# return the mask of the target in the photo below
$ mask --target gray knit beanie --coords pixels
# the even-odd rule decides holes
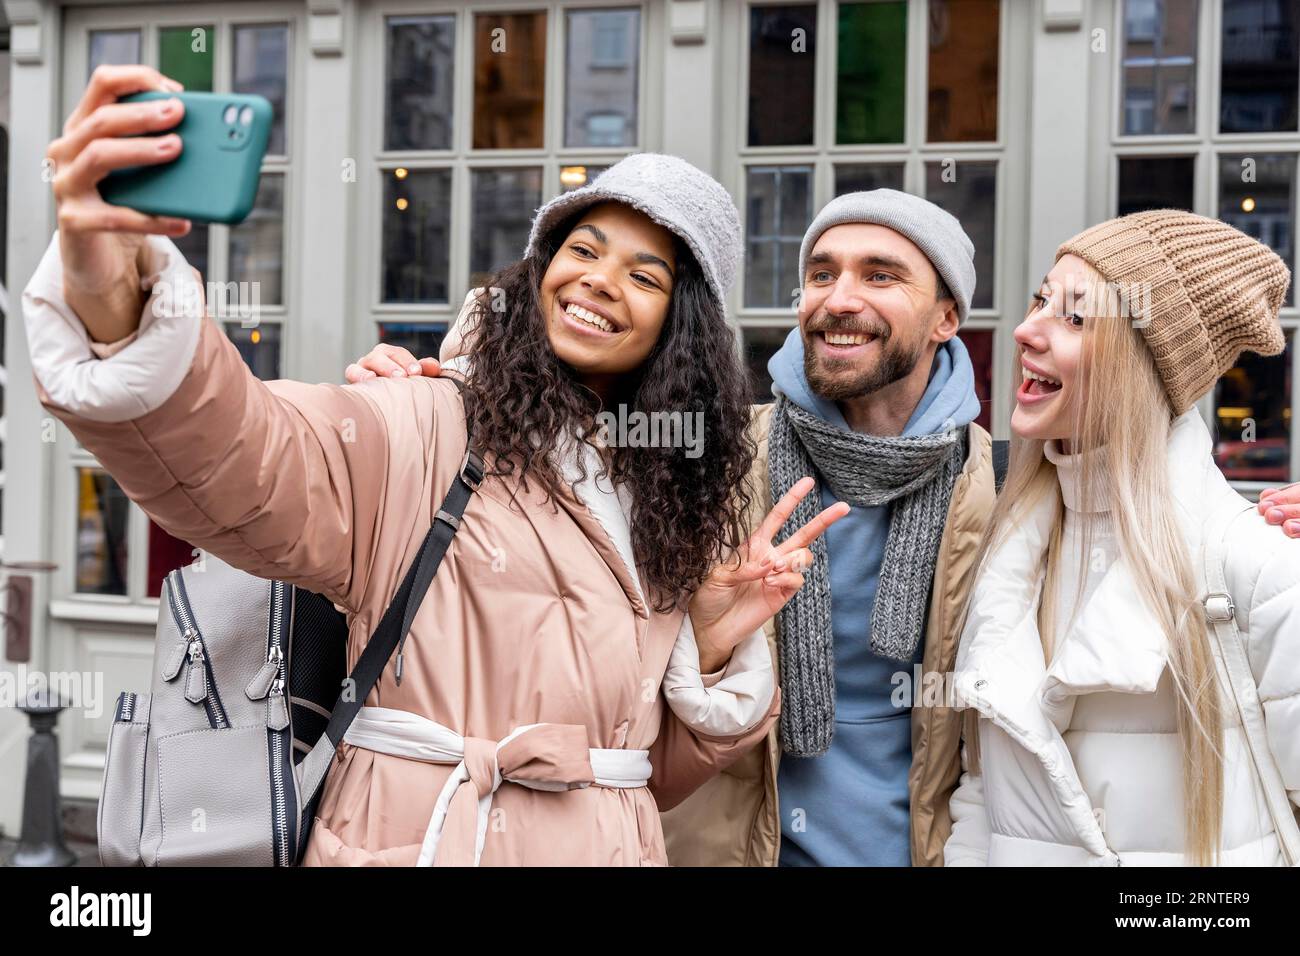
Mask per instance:
[[[973,243],[955,217],[932,202],[910,194],[885,188],[851,193],[836,197],[820,211],[804,235],[799,255],[799,282],[803,281],[807,259],[820,236],[833,226],[849,223],[865,223],[885,226],[912,241],[928,258],[955,298],[961,323],[966,320],[976,285]]]
[[[727,293],[733,282],[741,250],[741,232],[738,212],[728,192],[715,180],[683,159],[666,154],[640,153],[626,157],[577,190],[556,197],[538,209],[532,225],[525,257],[537,251],[545,237],[565,219],[598,202],[614,200],[635,208],[682,239],[700,264],[708,284],[725,314]]]

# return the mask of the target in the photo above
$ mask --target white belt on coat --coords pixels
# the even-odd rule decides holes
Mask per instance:
[[[637,788],[647,786],[652,770],[648,750],[587,748],[585,726],[547,723],[519,726],[499,741],[463,736],[432,720],[407,711],[363,705],[344,736],[345,743],[386,754],[440,764],[457,764],[438,796],[416,866],[480,864],[494,795],[504,780],[538,790],[559,791],[596,786],[614,788]]]

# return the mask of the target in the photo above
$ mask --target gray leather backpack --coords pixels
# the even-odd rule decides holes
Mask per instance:
[[[257,579],[209,555],[168,575],[159,614],[150,693],[124,692],[119,696],[109,737],[97,822],[100,862],[104,866],[294,865],[302,859],[319,795],[338,745],[396,648],[397,681],[401,679],[402,646],[417,608],[460,523],[466,505],[483,477],[483,462],[471,445],[417,556],[351,674],[346,673],[347,620],[327,598],[284,582]]]

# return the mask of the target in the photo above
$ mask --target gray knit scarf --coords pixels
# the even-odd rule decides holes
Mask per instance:
[[[870,645],[872,652],[903,663],[912,660],[924,631],[936,560],[953,488],[965,458],[965,428],[920,437],[879,437],[854,432],[827,423],[780,395],[772,417],[769,439],[769,473],[772,501],[776,502],[805,474],[824,480],[837,498],[859,508],[893,503],[870,629]],[[817,756],[829,749],[834,727],[835,685],[828,559],[824,535],[810,546],[815,560],[805,574],[805,583],[778,616],[782,701],[780,729],[783,752],[793,756]],[[818,514],[822,507],[820,495],[816,489],[801,501],[778,536],[781,541]]]

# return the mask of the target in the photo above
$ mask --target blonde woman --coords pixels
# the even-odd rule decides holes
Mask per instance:
[[[1300,792],[1300,543],[1285,535],[1231,488],[1212,461],[1212,437],[1194,405],[1243,351],[1277,355],[1285,347],[1277,316],[1289,282],[1288,267],[1270,250],[1222,222],[1162,209],[1128,216],[1091,228],[1063,244],[1015,337],[1024,374],[1012,418],[1013,442],[1009,473],[986,539],[962,637],[955,682],[959,703],[969,706],[961,783],[950,803],[955,826],[944,850],[947,865],[1276,865],[1295,862],[1300,839],[1294,816]],[[1221,567],[1225,582],[1216,588],[1209,567]]]

